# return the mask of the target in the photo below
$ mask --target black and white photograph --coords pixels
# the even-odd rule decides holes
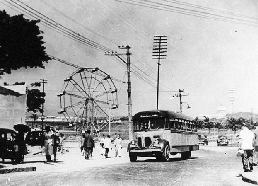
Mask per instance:
[[[258,1],[252,0],[89,0],[0,0],[0,186],[175,186],[245,186],[258,185]]]

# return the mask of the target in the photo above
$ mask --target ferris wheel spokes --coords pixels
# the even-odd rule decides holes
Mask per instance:
[[[74,72],[64,80],[64,85],[60,94],[60,103],[61,111],[68,120],[76,122],[83,127],[101,128],[105,125],[101,125],[97,123],[98,118],[108,118],[109,109],[114,107],[114,105],[118,105],[117,93],[117,89],[111,77],[103,71],[98,68],[80,68]],[[76,120],[73,118],[79,118]]]

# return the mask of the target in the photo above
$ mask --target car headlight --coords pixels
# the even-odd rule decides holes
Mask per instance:
[[[135,140],[132,140],[130,144],[131,147],[135,147],[138,146]]]

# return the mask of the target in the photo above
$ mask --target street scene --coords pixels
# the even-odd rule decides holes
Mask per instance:
[[[131,163],[125,149],[123,149],[122,158],[114,157],[113,151],[107,160],[100,155],[100,147],[95,147],[92,159],[87,162],[81,154],[77,144],[68,142],[66,146],[69,151],[64,154],[57,154],[57,162],[53,162],[48,164],[44,163],[44,156],[40,155],[28,156],[25,160],[24,164],[19,165],[19,167],[36,167],[36,171],[20,172],[16,172],[5,174],[1,174],[0,181],[1,185],[115,185],[202,185],[252,185],[252,183],[242,181],[241,160],[236,155],[237,147],[217,147],[215,143],[212,143],[208,146],[201,146],[199,151],[194,152],[191,159],[185,160],[181,160],[180,156],[170,156],[169,162],[158,162],[153,158],[140,158],[137,162]],[[13,167],[10,163],[0,166]]]
[[[224,186],[239,185],[258,185],[258,115],[257,62],[258,56],[257,47],[258,4],[251,0],[244,1],[237,0],[223,1],[195,0],[190,2],[169,0],[84,0],[63,1],[39,0],[0,0],[0,176],[0,185],[118,185],[166,185],[185,186],[220,185]]]

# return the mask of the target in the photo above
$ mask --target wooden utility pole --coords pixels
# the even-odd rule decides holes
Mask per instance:
[[[154,36],[153,48],[153,52],[152,53],[153,59],[158,59],[158,64],[157,81],[157,111],[159,108],[159,77],[160,63],[160,59],[164,59],[166,58],[167,46],[167,36]]]
[[[126,53],[127,59],[126,63],[127,67],[127,72],[128,82],[127,80],[128,88],[127,90],[128,94],[128,115],[129,131],[129,139],[130,141],[133,140],[133,131],[132,114],[132,106],[131,89],[131,84],[130,71],[131,73],[130,67],[131,63],[130,65],[130,54],[131,56],[130,49],[131,47],[127,45],[128,46],[119,46],[120,49],[126,49]]]
[[[42,133],[43,131],[43,127],[44,113],[44,103],[42,103],[42,115],[41,116],[42,124],[41,128],[42,126]],[[44,95],[45,93],[45,89],[44,86],[47,82],[47,80],[43,79],[39,79],[42,81],[39,83],[42,83],[43,91]],[[44,96],[44,97],[45,97],[46,96]]]
[[[115,52],[110,53],[106,53],[106,55],[110,55],[118,57],[119,59],[127,65],[127,75],[128,79],[127,81],[128,87],[127,91],[128,95],[128,116],[129,134],[129,139],[130,141],[133,140],[133,131],[132,114],[132,106],[131,89],[131,77],[130,72],[131,74],[130,65],[131,67],[130,57],[131,53],[130,52],[131,47],[127,45],[128,46],[119,46],[120,49],[126,49],[126,54],[127,58],[126,62],[124,59],[119,56],[125,54],[119,54]]]
[[[187,96],[189,95],[185,95],[181,94],[184,92],[184,89],[179,89],[178,94],[176,94],[172,97],[179,97],[179,102],[180,106],[179,104],[180,108],[180,113],[182,113],[182,107],[183,103],[187,103],[186,102],[183,102],[182,99],[183,96]],[[192,108],[187,104],[189,106],[186,108]]]

